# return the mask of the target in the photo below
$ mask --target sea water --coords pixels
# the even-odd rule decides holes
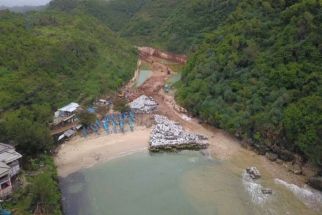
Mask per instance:
[[[138,76],[136,83],[136,84],[137,87],[141,86],[144,82],[152,76],[152,71],[150,70],[140,70]]]
[[[259,191],[265,182],[260,180],[255,182],[246,177],[244,171],[233,171],[229,162],[217,160],[194,151],[184,151],[177,154],[173,153],[151,154],[147,152],[140,152],[100,164],[73,174],[60,180],[63,196],[64,213],[68,215],[185,215],[248,214],[320,214],[317,210],[311,208],[284,186],[279,183],[267,183],[273,190],[273,195],[264,195]]]

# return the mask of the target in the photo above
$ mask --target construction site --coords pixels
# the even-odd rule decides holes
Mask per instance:
[[[120,91],[109,99],[100,99],[84,111],[87,112],[96,115],[96,121],[84,126],[80,121],[77,112],[85,110],[81,106],[73,102],[57,110],[54,120],[52,134],[56,136],[57,141],[71,140],[69,139],[79,133],[85,139],[91,134],[101,135],[102,130],[105,135],[129,132],[134,131],[136,126],[144,126],[149,128],[153,125],[160,129],[151,131],[149,144],[150,150],[154,152],[161,151],[171,151],[187,149],[193,149],[197,150],[206,148],[208,145],[206,137],[202,137],[195,134],[189,134],[183,130],[184,127],[191,128],[191,124],[188,122],[190,118],[184,114],[188,112],[183,108],[176,104],[174,99],[173,82],[171,78],[177,76],[180,70],[187,60],[186,56],[168,53],[149,47],[139,47],[139,57],[136,70],[133,79],[126,84]],[[121,100],[126,103],[126,111],[119,111],[115,110],[113,101]],[[164,144],[153,145],[157,140],[160,133],[164,134],[161,141]],[[159,116],[168,119],[161,122],[162,126],[158,122]],[[167,130],[160,130],[161,127],[165,128],[166,125]]]

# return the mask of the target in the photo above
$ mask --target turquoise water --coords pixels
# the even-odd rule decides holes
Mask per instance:
[[[197,152],[181,152],[177,154],[161,154],[151,155],[147,152],[141,152],[113,160],[76,173],[60,180],[63,194],[64,213],[68,215],[183,215],[250,214],[318,214],[311,211],[290,192],[279,185],[269,185],[274,189],[274,194],[266,199],[251,195],[256,193],[257,185],[243,181],[242,173],[232,171],[229,163],[210,159]]]
[[[152,73],[152,71],[150,70],[140,70],[139,73],[139,75],[137,79],[136,86],[138,87],[142,85],[147,79],[151,77]]]
[[[181,73],[178,72],[178,73],[173,74],[169,79],[168,81],[170,86],[174,84],[179,81],[180,81],[181,77]]]

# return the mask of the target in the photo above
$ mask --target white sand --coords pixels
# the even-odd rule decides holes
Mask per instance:
[[[64,177],[81,169],[90,167],[98,163],[121,157],[134,152],[146,150],[148,146],[148,143],[151,130],[144,127],[136,127],[134,132],[127,132],[123,134],[113,134],[107,135],[102,130],[100,135],[93,134],[86,138],[83,138],[79,136],[75,137],[71,140],[63,144],[59,150],[58,154],[55,157],[55,162],[57,166],[59,176]]]

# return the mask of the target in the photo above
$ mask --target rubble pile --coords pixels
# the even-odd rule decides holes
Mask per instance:
[[[131,109],[136,113],[150,113],[157,109],[158,104],[154,101],[152,97],[147,97],[149,96],[142,95],[133,101],[129,104]]]
[[[204,137],[204,136],[184,131],[183,127],[177,123],[168,119],[167,117],[159,115],[155,115],[154,117],[156,124],[155,128],[152,131],[150,139],[150,151],[154,152],[165,151],[173,151],[189,149],[196,150],[204,149],[208,147],[208,138]]]

